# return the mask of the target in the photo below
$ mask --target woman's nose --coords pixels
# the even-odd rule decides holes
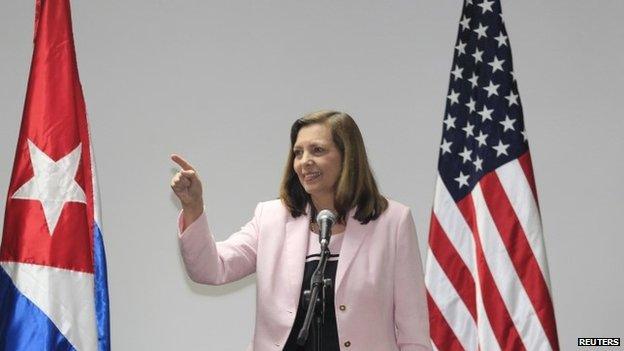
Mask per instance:
[[[308,165],[313,163],[312,157],[311,157],[309,153],[304,153],[303,158],[303,164],[308,164]]]

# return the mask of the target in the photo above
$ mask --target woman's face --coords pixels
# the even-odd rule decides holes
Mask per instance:
[[[312,196],[334,195],[335,191],[335,187],[341,171],[342,163],[342,157],[338,148],[333,141],[331,133],[330,127],[324,124],[313,124],[304,127],[299,130],[295,144],[293,148],[294,157],[293,168],[306,192]]]

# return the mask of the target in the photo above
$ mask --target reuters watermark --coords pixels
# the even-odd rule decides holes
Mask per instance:
[[[603,337],[598,338],[594,337],[588,338],[578,338],[578,346],[604,347],[615,346],[621,346],[621,341],[619,337],[615,338]]]

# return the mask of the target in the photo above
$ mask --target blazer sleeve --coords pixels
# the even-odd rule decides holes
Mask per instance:
[[[213,285],[220,285],[235,281],[255,272],[260,217],[262,212],[262,203],[258,203],[253,218],[237,232],[224,241],[216,242],[214,236],[210,231],[205,212],[183,231],[181,231],[183,219],[181,213],[178,219],[180,250],[189,278],[198,283]]]
[[[428,310],[421,258],[417,240],[416,231],[411,211],[407,208],[401,217],[397,231],[395,272],[394,277],[394,312],[397,343],[401,351],[414,351],[431,350],[429,331],[429,325]]]

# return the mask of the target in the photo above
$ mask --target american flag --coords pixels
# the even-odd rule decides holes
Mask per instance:
[[[431,218],[426,271],[432,342],[437,350],[555,350],[559,349],[538,201],[520,100],[512,65],[511,51],[499,0],[465,0],[458,31],[443,124],[443,133],[439,152],[438,175]]]

